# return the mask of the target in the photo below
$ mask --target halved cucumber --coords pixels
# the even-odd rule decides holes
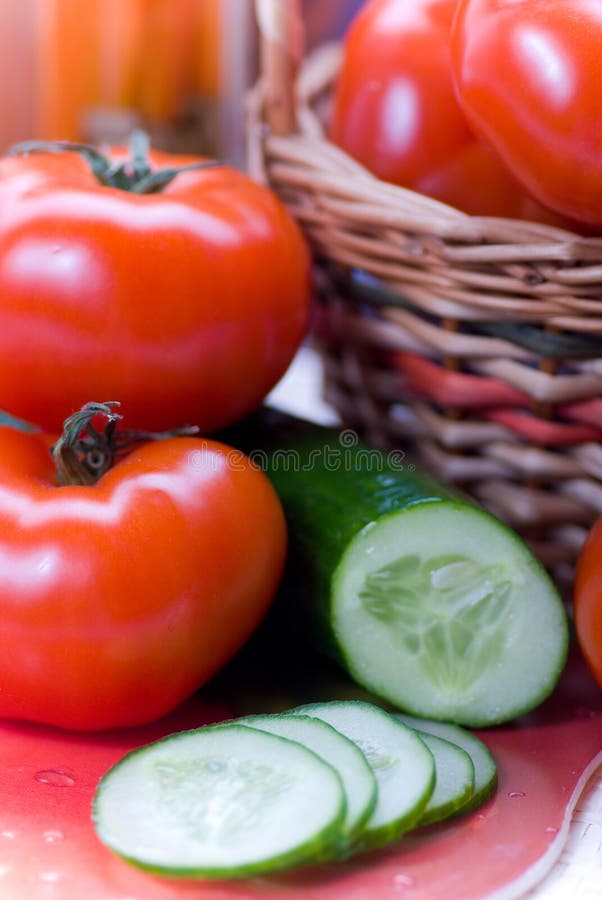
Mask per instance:
[[[139,867],[173,876],[232,878],[268,872],[328,857],[340,837],[345,819],[345,798],[340,776],[323,759],[297,743],[246,726],[230,723],[175,734],[129,753],[102,778],[94,797],[93,818],[99,837],[111,849]]]
[[[255,456],[276,488],[288,520],[290,547],[287,573],[278,608],[290,631],[337,659],[357,683],[402,710],[425,717],[474,726],[488,726],[512,719],[536,706],[550,694],[564,668],[568,646],[567,613],[550,578],[524,542],[503,523],[459,494],[409,466],[401,453],[385,454],[360,443],[353,431],[331,431],[267,409],[229,438]]]
[[[394,713],[395,718],[422,734],[428,734],[441,738],[454,744],[461,748],[469,754],[473,762],[475,783],[473,793],[465,806],[461,808],[458,812],[466,813],[475,809],[486,801],[496,790],[498,779],[496,762],[486,745],[473,733],[457,725],[453,724],[418,718],[400,713]]]
[[[378,787],[378,798],[375,808],[365,824],[353,850],[369,849],[381,846],[394,840],[419,822],[435,786],[435,769],[433,756],[413,729],[408,728],[381,709],[363,701],[334,701],[300,706],[290,711],[293,715],[313,716],[326,722],[354,742],[364,754],[374,773]]]
[[[419,826],[429,825],[447,818],[465,807],[474,792],[474,766],[470,756],[458,746],[438,737],[425,733],[417,732],[432,754],[435,762],[436,779],[435,787],[418,823]]]
[[[375,776],[365,757],[356,744],[324,721],[311,716],[278,714],[276,715],[257,715],[238,718],[237,723],[268,732],[290,740],[299,742],[328,762],[338,773],[341,779],[346,798],[347,811],[344,824],[342,853],[353,842],[374,810],[377,800],[377,788]]]

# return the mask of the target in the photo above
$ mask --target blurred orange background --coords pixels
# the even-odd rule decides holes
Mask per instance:
[[[168,149],[241,158],[242,98],[256,72],[256,41],[252,0],[0,0],[0,152],[20,139],[62,139],[92,141],[119,140],[135,126],[145,127],[155,145]],[[358,0],[304,0],[303,7],[309,47],[341,33],[358,4]]]

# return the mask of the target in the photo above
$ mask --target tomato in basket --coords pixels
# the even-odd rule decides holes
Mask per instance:
[[[475,138],[455,98],[450,65],[449,38],[457,0],[369,0],[354,20],[345,40],[342,65],[335,92],[331,130],[333,140],[380,178],[436,198],[470,214],[532,219],[556,224],[555,217],[530,198],[494,156]]]
[[[600,115],[600,85],[602,81],[602,19],[600,3],[581,0],[460,0],[452,34],[453,68],[459,101],[475,132],[493,150],[529,193],[559,213],[592,226],[602,226],[602,121]]]

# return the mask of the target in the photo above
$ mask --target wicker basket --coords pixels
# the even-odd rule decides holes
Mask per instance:
[[[380,181],[326,139],[322,122],[340,59],[340,46],[325,46],[302,63],[302,24],[298,0],[255,0],[262,43],[262,76],[248,103],[250,170],[276,190],[305,231],[315,255],[319,304],[315,339],[325,364],[325,398],[337,409],[345,425],[356,428],[377,445],[403,447],[444,482],[458,484],[526,537],[544,563],[560,578],[569,576],[588,529],[602,510],[602,238],[585,238],[553,227],[513,220],[472,217],[422,195]]]

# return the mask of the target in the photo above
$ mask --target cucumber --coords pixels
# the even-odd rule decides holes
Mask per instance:
[[[425,733],[417,732],[432,754],[435,762],[436,781],[434,790],[417,825],[424,826],[439,822],[465,808],[474,791],[474,767],[471,757],[460,747],[441,738]]]
[[[377,789],[375,776],[364,755],[354,743],[325,722],[312,716],[277,714],[247,716],[236,719],[237,723],[274,734],[301,743],[329,763],[338,773],[341,779],[346,799],[346,815],[343,828],[343,842],[339,852],[345,853],[363,827],[375,808],[377,800]]]
[[[405,726],[382,709],[362,701],[334,701],[304,705],[289,711],[294,715],[313,716],[327,723],[354,742],[365,756],[373,771],[378,787],[377,803],[352,849],[356,852],[380,847],[397,839],[420,821],[435,786],[435,769],[433,756],[414,730]]]
[[[457,492],[440,485],[397,456],[361,445],[353,431],[336,432],[266,409],[224,438],[249,454],[252,460],[266,471],[282,502],[288,520],[290,548],[288,567],[278,608],[288,628],[337,660],[357,683],[400,710],[422,717],[474,726],[489,726],[513,719],[540,704],[552,692],[564,667],[568,648],[568,623],[563,604],[553,582],[523,541],[507,526]]]
[[[482,805],[496,790],[498,781],[497,766],[493,756],[485,744],[477,736],[463,728],[453,724],[415,718],[401,713],[394,713],[394,717],[408,726],[414,728],[420,735],[428,734],[441,738],[458,746],[468,753],[473,762],[475,783],[473,793],[465,806],[458,811],[465,813],[472,811]]]
[[[345,797],[340,777],[334,769],[314,753],[295,742],[242,725],[227,723],[174,734],[129,753],[102,777],[96,792],[93,807],[93,819],[99,838],[116,853],[141,868],[172,876],[215,878],[233,878],[254,875],[328,858],[340,839],[345,820]]]

